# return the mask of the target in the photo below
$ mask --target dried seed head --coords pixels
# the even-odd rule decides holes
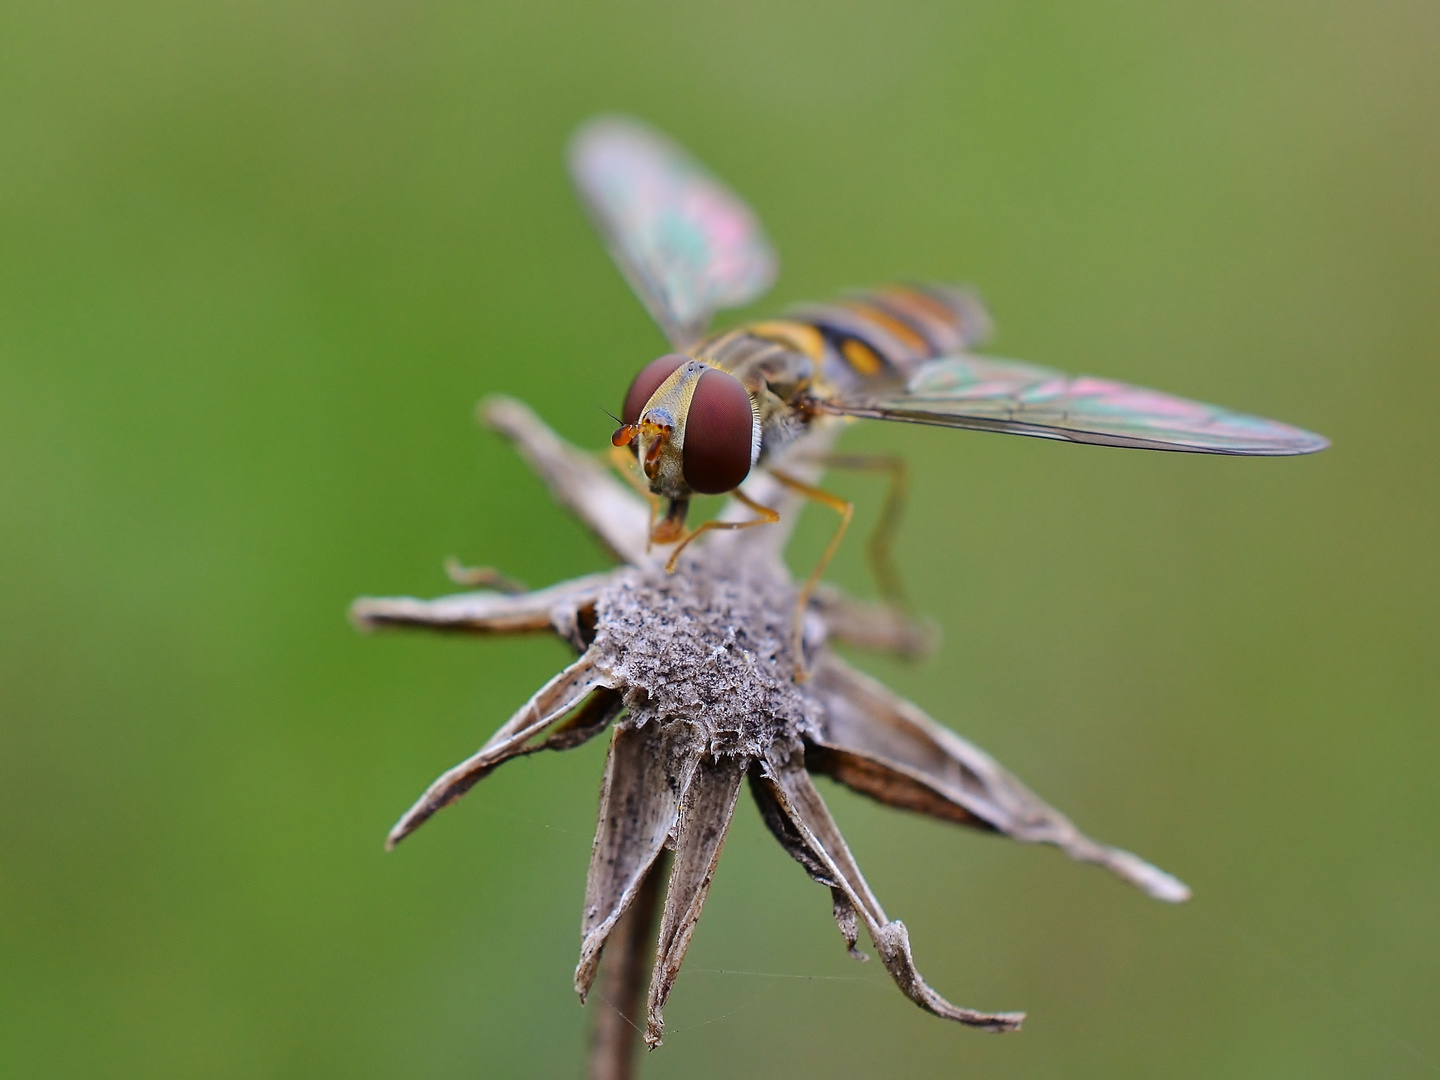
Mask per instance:
[[[597,601],[597,633],[589,651],[597,669],[625,691],[625,703],[636,724],[682,720],[699,725],[711,754],[762,758],[776,742],[791,746],[817,733],[820,710],[815,699],[794,682],[792,615],[796,589],[771,567],[735,560],[707,560],[697,557],[685,561],[673,575],[657,568],[619,570]]]
[[[647,509],[631,491],[600,470],[593,458],[568,446],[519,403],[496,398],[482,407],[485,419],[514,440],[560,499],[631,565],[530,593],[474,592],[427,602],[406,598],[356,601],[351,616],[360,627],[408,626],[475,634],[551,629],[582,654],[507,721],[478,752],[439,778],[391,832],[395,843],[506,760],[535,751],[570,748],[613,725],[582,920],[582,949],[575,984],[584,997],[604,955],[627,1016],[638,1001],[637,967],[646,945],[633,914],[666,888],[644,1037],[652,1047],[662,1038],[663,1011],[706,897],[744,775],[770,832],[813,878],[830,891],[833,915],[852,954],[862,924],[898,988],[934,1015],[995,1032],[1017,1028],[1022,1015],[958,1009],[928,987],[915,968],[906,926],[888,918],[861,873],[808,772],[818,771],[884,803],[1023,840],[1057,845],[1075,859],[1098,863],[1162,900],[1181,901],[1190,895],[1184,884],[1130,854],[1089,839],[980,750],[827,650],[826,638],[912,656],[932,635],[902,614],[858,604],[830,587],[811,598],[805,648],[815,678],[797,686],[791,622],[797,593],[780,559],[786,523],[708,537],[690,550],[674,575],[665,572],[646,550]],[[631,1027],[600,1023],[592,1060],[599,1073],[625,1059]],[[762,474],[748,482],[767,505],[784,505],[782,491]],[[487,570],[486,583],[504,582]]]

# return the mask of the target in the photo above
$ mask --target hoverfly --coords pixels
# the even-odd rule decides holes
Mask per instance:
[[[618,266],[676,350],[644,366],[629,386],[613,444],[634,452],[650,493],[667,505],[652,526],[652,544],[678,544],[668,563],[673,570],[681,548],[708,529],[744,527],[779,520],[776,512],[749,499],[738,487],[753,469],[765,468],[784,486],[840,510],[843,521],[801,597],[810,592],[849,522],[850,504],[789,477],[774,466],[781,453],[813,424],[827,417],[874,418],[1113,446],[1232,455],[1282,456],[1312,453],[1328,445],[1326,438],[1291,426],[1100,378],[1070,376],[1039,366],[972,353],[988,334],[991,322],[977,297],[963,288],[939,285],[886,286],[707,336],[713,313],[757,299],[776,278],[777,258],[752,209],[680,147],[634,120],[603,116],[584,125],[570,142],[569,166],[580,196]],[[687,532],[688,505],[695,494],[732,494],[758,514],[752,522],[707,522]]]

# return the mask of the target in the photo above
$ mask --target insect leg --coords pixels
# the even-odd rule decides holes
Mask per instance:
[[[804,497],[828,506],[840,515],[840,523],[818,562],[798,595],[794,623],[796,666],[796,682],[805,682],[810,674],[804,660],[803,645],[803,619],[809,600],[840,544],[853,516],[854,504],[834,494],[804,483],[772,468],[770,474],[786,488]]]
[[[757,518],[746,521],[734,522],[711,520],[705,522],[682,538],[671,555],[666,566],[667,572],[674,572],[680,555],[687,546],[705,532],[712,530],[728,530],[743,529],[765,524],[772,524],[780,521],[780,513],[756,502],[737,488],[729,494],[735,498],[757,514]]]
[[[866,545],[867,555],[873,577],[884,600],[902,609],[910,607],[893,552],[894,539],[908,499],[909,478],[907,461],[898,455],[876,454],[822,454],[804,460],[812,460],[829,468],[863,471],[885,472],[889,474],[889,484],[879,518],[871,531]]]

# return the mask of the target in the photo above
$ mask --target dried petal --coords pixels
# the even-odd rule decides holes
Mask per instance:
[[[575,986],[583,1002],[588,993],[604,944],[617,920],[631,903],[649,868],[663,849],[679,817],[681,802],[699,760],[701,741],[697,728],[681,720],[665,724],[650,723],[638,728],[623,723],[615,728],[605,769],[597,828],[587,880],[580,959],[575,972]]]
[[[807,766],[882,802],[946,820],[1003,833],[1021,841],[1054,844],[1076,859],[1100,864],[1158,899],[1176,903],[1188,899],[1191,892],[1182,882],[1128,852],[1102,845],[1083,835],[1065,816],[1041,800],[985,753],[928,717],[917,707],[831,654],[818,663],[812,688],[826,706],[819,736],[807,750]]]
[[[600,733],[624,710],[623,698],[618,691],[605,687],[595,690],[565,721],[554,728],[540,741],[527,744],[522,752],[526,754],[542,750],[567,750],[577,747]]]
[[[592,1005],[593,1017],[588,1080],[631,1080],[635,1073],[634,1049],[638,1028],[639,1004],[649,963],[652,930],[667,860],[663,852],[652,865],[637,891],[634,901],[613,927],[605,946],[600,965],[601,1005]]]
[[[939,629],[932,621],[917,620],[893,604],[876,604],[859,601],[832,584],[821,584],[811,598],[811,609],[822,617],[830,639],[860,648],[895,654],[908,659],[924,657],[933,652],[939,640]]]
[[[507,397],[497,396],[484,399],[477,408],[480,418],[492,428],[512,440],[528,463],[539,473],[556,499],[571,510],[616,556],[638,566],[655,560],[659,555],[647,554],[650,512],[646,504],[593,458],[562,440],[523,403]]]
[[[825,803],[799,760],[776,758],[768,762],[755,787],[763,789],[778,811],[790,822],[789,835],[778,837],[792,853],[797,842],[807,848],[807,857],[799,860],[808,869],[818,864],[824,872],[812,875],[819,881],[843,892],[853,910],[863,919],[885,966],[900,989],[918,1005],[937,1016],[991,1031],[1017,1030],[1024,1018],[1024,1013],[990,1013],[954,1006],[927,985],[914,965],[906,929],[902,922],[889,920],[866,883]],[[773,810],[765,816],[768,823],[775,815]]]
[[[663,1027],[663,1007],[671,991],[702,910],[735,809],[741,781],[749,761],[726,757],[701,761],[682,799],[675,839],[675,855],[667,889],[654,970],[649,990],[646,1044],[652,1048],[660,1044]]]
[[[869,956],[857,948],[859,929],[857,914],[846,893],[838,888],[832,888],[832,915],[846,942],[848,952],[853,959],[864,962],[869,960]]]
[[[473,755],[440,776],[390,831],[387,846],[392,848],[440,809],[458,799],[500,764],[527,751],[526,742],[567,714],[593,690],[610,684],[597,670],[587,653],[556,676],[543,687]]]
[[[427,601],[406,597],[357,599],[351,606],[351,620],[361,629],[408,627],[467,633],[509,633],[552,630],[570,638],[578,609],[593,604],[608,581],[608,574],[598,574],[577,579],[549,588],[521,594],[511,594],[486,591],[457,594]]]

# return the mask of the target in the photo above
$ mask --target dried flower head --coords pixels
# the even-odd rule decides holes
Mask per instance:
[[[830,586],[818,591],[805,613],[803,661],[813,677],[799,683],[792,625],[797,592],[780,557],[797,509],[785,490],[761,473],[745,485],[750,496],[783,512],[780,525],[712,534],[689,550],[674,574],[647,550],[648,507],[590,456],[567,445],[516,400],[492,399],[481,406],[482,418],[513,441],[551,489],[627,565],[534,592],[516,592],[492,572],[477,577],[494,588],[432,600],[360,599],[352,611],[360,627],[415,627],[478,634],[552,629],[581,654],[542,688],[471,757],[442,775],[392,829],[388,843],[397,843],[505,761],[540,750],[568,749],[612,727],[587,884],[575,988],[586,998],[605,950],[611,1001],[623,1011],[638,995],[651,915],[669,863],[643,1037],[652,1048],[661,1042],[663,1011],[701,912],[742,787],[746,783],[774,837],[832,896],[833,916],[854,956],[861,924],[902,993],[936,1016],[992,1031],[1017,1029],[1024,1014],[984,1012],[952,1005],[925,983],[915,966],[905,925],[888,917],[862,875],[810,775],[816,771],[884,803],[1029,842],[1051,843],[1078,860],[1101,864],[1160,900],[1178,902],[1190,895],[1184,884],[1129,853],[1093,842],[985,754],[828,650],[829,640],[912,655],[926,648],[926,631],[892,609],[856,602]],[[600,1022],[591,1067],[594,1076],[625,1075],[630,1029],[612,1019]],[[821,427],[806,450],[833,439],[834,428]]]

